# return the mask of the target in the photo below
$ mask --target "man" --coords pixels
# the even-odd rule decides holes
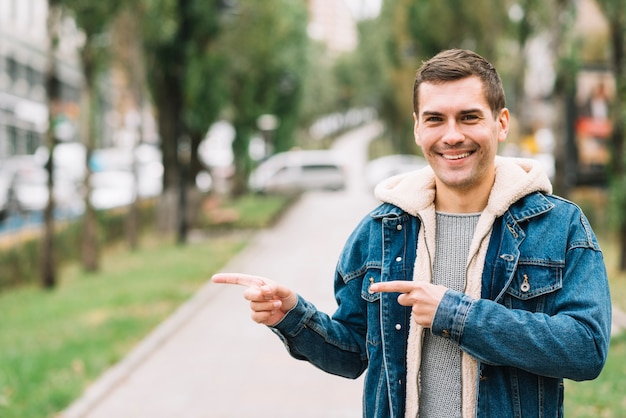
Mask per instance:
[[[213,282],[247,285],[244,295],[250,302],[253,321],[269,326],[283,341],[293,357],[308,361],[328,372],[355,379],[366,370],[363,417],[561,417],[563,413],[563,378],[583,380],[597,378],[607,357],[610,335],[611,303],[603,257],[590,225],[577,206],[551,194],[551,185],[541,167],[532,161],[496,157],[498,144],[507,138],[510,122],[500,78],[492,65],[474,52],[463,50],[446,50],[424,63],[417,73],[413,93],[415,138],[430,166],[423,170],[390,178],[375,188],[382,204],[365,217],[349,237],[336,267],[335,292],[338,308],[331,318],[290,289],[263,277],[226,273],[214,275]]]

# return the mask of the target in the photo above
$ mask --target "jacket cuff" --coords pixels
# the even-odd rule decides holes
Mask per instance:
[[[310,307],[308,302],[303,299],[299,294],[296,305],[289,311],[285,315],[280,321],[272,326],[269,326],[274,332],[280,335],[293,336],[297,335],[313,314],[315,310]]]
[[[447,290],[437,308],[431,327],[431,333],[442,337],[451,339],[459,344],[460,342],[467,314],[474,300],[470,297],[460,292],[452,290]]]

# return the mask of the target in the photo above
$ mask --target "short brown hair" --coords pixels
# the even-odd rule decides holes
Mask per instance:
[[[418,93],[420,84],[426,82],[435,84],[458,80],[468,77],[475,76],[479,77],[483,84],[484,93],[488,103],[494,115],[506,106],[505,95],[501,80],[494,66],[484,58],[472,51],[461,49],[449,49],[441,52],[423,63],[416,73],[413,89],[413,107],[415,114],[419,115],[419,106]]]

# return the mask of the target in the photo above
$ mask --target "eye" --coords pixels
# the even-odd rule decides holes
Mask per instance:
[[[461,120],[466,121],[475,121],[480,119],[480,117],[476,114],[466,114],[462,116]]]
[[[442,117],[438,116],[428,116],[425,118],[425,122],[440,122],[444,119]]]

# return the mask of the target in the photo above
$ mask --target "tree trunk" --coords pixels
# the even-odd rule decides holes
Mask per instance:
[[[86,121],[85,134],[86,157],[87,169],[85,180],[85,185],[87,192],[85,200],[85,212],[83,218],[82,241],[82,266],[85,271],[93,272],[99,270],[100,250],[98,236],[98,223],[96,213],[90,200],[91,190],[90,180],[91,176],[91,170],[88,165],[95,147],[96,130],[94,101],[93,96],[95,76],[95,65],[93,51],[89,48],[93,44],[87,39],[81,55],[85,80],[85,85],[83,91],[83,109],[86,109],[87,117],[83,119]]]
[[[143,115],[146,80],[144,60],[142,48],[143,39],[140,29],[136,24],[137,19],[143,19],[143,12],[140,6],[135,3],[134,7],[125,9],[116,17],[114,28],[112,32],[113,40],[113,51],[116,63],[124,75],[125,79],[125,87],[129,92],[132,102],[131,110],[135,110],[138,114],[139,118],[136,126],[132,126],[137,136],[134,145],[135,149],[143,140],[144,119]],[[139,203],[136,197],[131,205],[126,220],[126,236],[130,250],[137,250],[139,241]],[[136,157],[133,157],[133,178],[135,195],[138,191],[138,177]]]
[[[57,0],[48,0],[47,32],[49,41],[48,48],[47,67],[45,77],[47,100],[49,112],[48,118],[47,143],[49,151],[49,157],[46,167],[48,174],[48,181],[47,186],[49,197],[44,212],[44,233],[42,241],[41,258],[41,283],[44,288],[52,288],[56,286],[56,263],[54,249],[54,178],[54,168],[53,159],[56,140],[54,130],[54,123],[59,104],[59,83],[56,72],[56,52],[58,44],[58,32],[60,20],[60,11]]]
[[[618,220],[620,253],[619,266],[621,271],[626,271],[626,214],[626,192],[624,188],[626,181],[625,153],[624,136],[626,132],[626,114],[622,100],[626,95],[626,43],[625,39],[626,33],[626,6],[623,0],[617,0],[614,4],[614,13],[609,17],[613,58],[613,67],[616,80],[616,99],[613,104],[614,126],[612,137],[612,153],[611,169],[613,173],[612,180],[617,186],[612,190],[619,195],[617,199],[619,215]]]

